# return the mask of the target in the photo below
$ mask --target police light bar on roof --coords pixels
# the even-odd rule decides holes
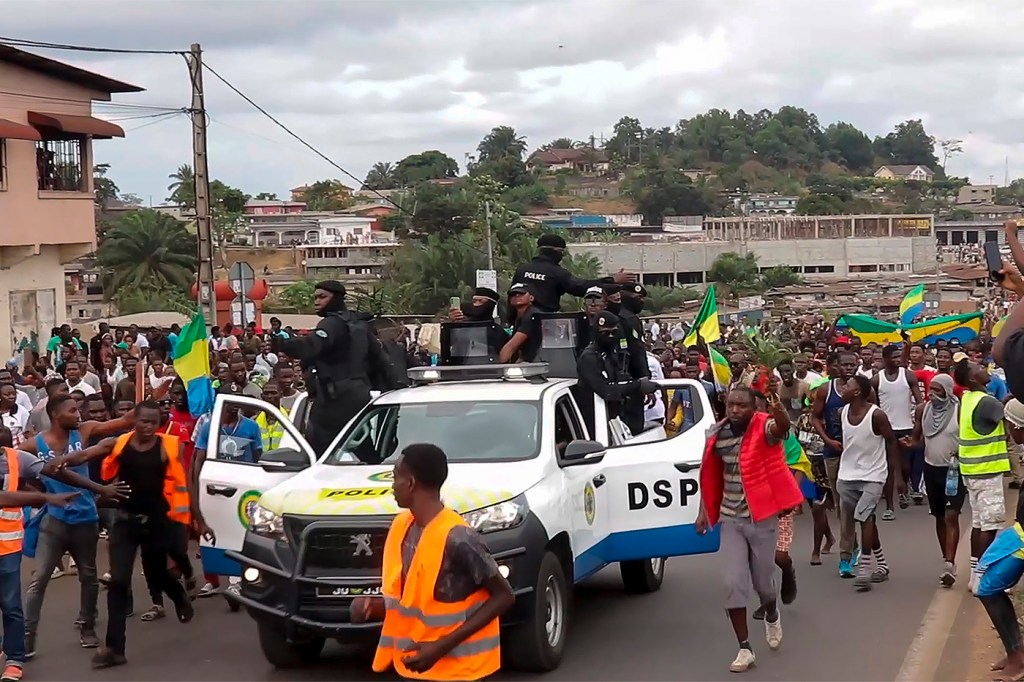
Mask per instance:
[[[546,379],[549,369],[548,363],[523,363],[519,364],[472,365],[450,366],[418,367],[408,369],[408,377],[414,383],[418,384],[445,381],[493,380],[507,380],[524,379],[534,381],[542,381]]]

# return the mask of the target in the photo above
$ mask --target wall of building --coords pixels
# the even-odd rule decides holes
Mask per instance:
[[[64,276],[59,247],[43,246],[38,255],[24,260],[10,267],[0,267],[0,328],[8,332],[0,335],[0,358],[10,358],[16,353],[23,342],[35,343],[44,348],[52,328],[66,322],[66,300]]]
[[[8,176],[6,189],[0,192],[0,246],[95,242],[94,204],[91,167],[93,163],[90,139],[83,147],[82,171],[86,182],[86,192],[39,191],[38,186],[35,145],[34,141],[18,140],[5,140]],[[0,118],[27,125],[28,110],[59,114],[91,115],[91,100],[109,100],[108,94],[58,80],[5,63],[0,63],[0,80],[4,91],[27,96],[0,94]]]
[[[882,238],[757,241],[744,243],[675,241],[613,244],[589,243],[572,245],[572,251],[591,253],[603,263],[606,273],[623,269],[645,275],[674,274],[673,283],[696,285],[706,282],[706,274],[717,257],[728,252],[755,254],[761,267],[766,268],[782,265],[796,268],[810,279],[846,277],[859,271],[850,267],[879,266],[878,276],[884,276],[881,266],[898,266],[887,272],[927,272],[935,267],[935,243],[931,237],[888,237]],[[689,279],[678,277],[679,273],[692,273]],[[700,281],[691,281],[697,272]]]

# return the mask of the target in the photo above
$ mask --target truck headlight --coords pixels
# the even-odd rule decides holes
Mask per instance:
[[[252,506],[249,516],[250,525],[249,530],[258,535],[274,539],[284,540],[283,520],[282,516],[275,513],[258,504]]]
[[[485,533],[514,528],[523,522],[529,509],[524,495],[511,500],[463,514],[465,522],[480,533]]]

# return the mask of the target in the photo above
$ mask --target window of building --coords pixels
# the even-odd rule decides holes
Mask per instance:
[[[672,274],[668,273],[646,273],[642,275],[643,284],[650,286],[661,286],[670,287],[673,285],[672,278]]]
[[[968,244],[977,244],[979,241],[979,232],[976,230],[970,230],[966,232],[966,240]]]
[[[818,274],[835,273],[835,266],[831,265],[825,265],[813,266],[809,265],[804,268],[804,274]]]
[[[680,272],[676,273],[677,277],[677,283],[682,285],[693,284],[699,284],[703,283],[703,279],[704,273],[700,271],[688,271],[684,272]]]
[[[998,231],[994,230],[986,230],[985,235],[985,242],[998,242]]]
[[[879,265],[851,265],[848,270],[852,273],[873,273],[879,271]]]
[[[83,172],[83,161],[84,137],[74,137],[65,139],[49,139],[36,142],[36,150],[38,189],[42,191],[61,191],[82,192],[87,191],[87,182]]]
[[[946,232],[936,232],[937,242],[939,246],[944,246],[948,245],[949,239],[949,234]]]
[[[6,139],[0,139],[0,190],[4,190],[7,189],[7,173],[6,158],[7,160],[6,151]]]

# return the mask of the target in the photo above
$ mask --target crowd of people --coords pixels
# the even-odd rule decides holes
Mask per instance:
[[[715,415],[701,469],[702,504],[696,530],[720,529],[725,606],[739,646],[730,670],[741,673],[755,663],[746,609],[752,597],[770,649],[782,646],[782,608],[798,598],[797,561],[791,554],[796,514],[810,513],[813,536],[809,562],[816,567],[836,553],[835,573],[860,593],[882,585],[892,570],[882,546],[883,525],[914,505],[933,515],[941,563],[936,565],[937,584],[950,589],[963,578],[988,611],[1007,653],[993,667],[1004,680],[1024,677],[1024,652],[1013,606],[1005,592],[1024,572],[1024,512],[1018,504],[1015,524],[1007,530],[1005,478],[1011,489],[1022,487],[1020,444],[1024,439],[1024,372],[1024,308],[1014,306],[996,339],[985,331],[966,344],[950,341],[867,344],[819,318],[787,320],[769,328],[725,328],[718,338],[685,342],[689,329],[641,320],[646,290],[625,272],[594,280],[577,280],[559,265],[567,246],[559,236],[543,236],[537,257],[517,270],[504,302],[510,319],[497,321],[500,294],[485,287],[450,312],[450,322],[482,329],[481,352],[499,363],[532,361],[540,354],[544,314],[557,312],[564,293],[580,296],[589,344],[578,354],[578,401],[592,432],[594,395],[604,399],[608,416],[634,434],[657,425],[673,436],[700,422],[699,396],[690,390],[662,390],[656,380],[687,377],[704,391]],[[190,409],[187,388],[173,368],[181,328],[109,330],[104,324],[87,344],[68,324],[56,329],[45,348],[10,360],[0,372],[0,471],[7,470],[0,513],[0,594],[6,662],[0,680],[21,680],[25,662],[37,654],[41,610],[49,581],[76,572],[82,590],[77,625],[82,647],[99,649],[92,663],[102,668],[126,663],[126,621],[136,610],[130,577],[140,554],[149,598],[142,621],[166,618],[165,596],[180,623],[194,616],[193,599],[237,588],[193,565],[189,542],[214,535],[197,504],[198,474],[207,456],[254,462],[281,443],[282,429],[273,417],[225,406],[220,425]],[[322,320],[310,333],[298,333],[272,317],[269,329],[224,325],[209,332],[210,380],[218,394],[262,398],[286,417],[305,391],[313,401],[306,436],[322,453],[344,423],[370,401],[370,391],[399,387],[409,366],[442,362],[402,326],[378,335],[369,316],[347,310],[343,285],[327,280],[316,285],[315,306]],[[459,644],[491,628],[512,597],[481,541],[445,510],[437,493],[447,473],[443,451],[421,444],[406,448],[395,470],[395,498],[411,512],[396,519],[392,533],[405,534],[443,518],[443,534],[466,533],[474,560],[465,601],[486,605],[486,617],[421,657],[402,658],[382,642],[374,668],[463,675],[468,672],[446,658]],[[791,350],[769,366],[753,353],[749,336],[768,331]],[[381,621],[399,637],[404,624],[390,621],[388,602],[357,600],[352,618]],[[956,565],[964,503],[971,508],[970,567]],[[101,584],[107,588],[107,632],[102,643],[96,631]],[[999,284],[1019,297],[1024,290],[1017,268],[1008,265]],[[406,540],[402,540],[384,558],[409,570]],[[34,557],[32,580],[21,594],[21,554]],[[1014,262],[1024,265],[1024,253],[1009,223],[1006,230]],[[230,446],[225,452],[206,453],[214,428]],[[472,674],[493,672],[496,659],[490,652]],[[96,566],[104,538],[109,572],[100,576]],[[472,359],[472,339],[467,348],[443,351]],[[727,358],[726,378],[715,368],[719,357]]]

